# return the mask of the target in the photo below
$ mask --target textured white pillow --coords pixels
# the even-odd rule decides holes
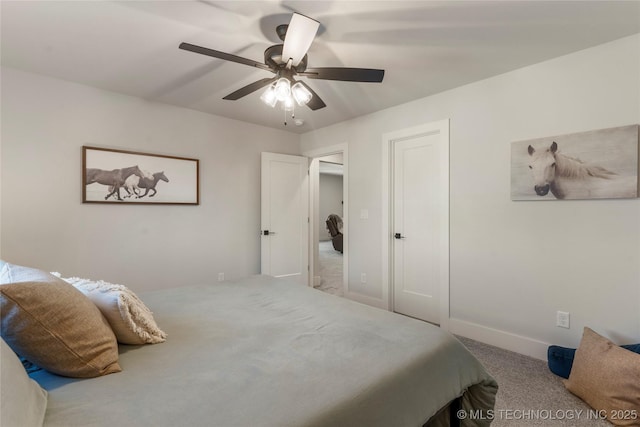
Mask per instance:
[[[0,426],[42,426],[47,405],[47,392],[40,387],[38,383],[29,378],[23,366],[18,357],[4,340],[0,339],[0,388],[2,396],[0,407]]]
[[[95,281],[73,277],[63,279],[85,294],[99,309],[107,320],[116,336],[118,342],[132,345],[160,343],[166,341],[166,335],[157,325],[150,310],[137,296],[134,292],[122,285],[114,284],[103,281]]]

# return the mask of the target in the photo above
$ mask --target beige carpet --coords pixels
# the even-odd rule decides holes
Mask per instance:
[[[343,254],[335,250],[332,245],[331,241],[319,241],[319,253],[320,275],[321,279],[320,284],[316,288],[322,291],[335,295],[344,296],[343,283]]]
[[[565,389],[561,378],[550,372],[546,362],[464,338],[458,337],[481,362],[498,383],[499,389],[496,400],[495,417],[492,426],[500,427],[507,426],[561,426],[594,427],[599,426],[608,427],[613,426],[609,422],[599,419],[588,405]]]

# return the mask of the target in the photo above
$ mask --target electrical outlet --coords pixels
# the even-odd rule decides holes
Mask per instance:
[[[225,274],[223,273],[218,273],[218,281],[220,282],[225,280]]]
[[[361,283],[367,283],[367,278],[366,273],[361,273]]]
[[[559,327],[570,329],[570,314],[569,312],[557,311],[556,321],[556,325]]]

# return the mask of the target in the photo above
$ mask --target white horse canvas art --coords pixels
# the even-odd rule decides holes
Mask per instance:
[[[512,161],[511,192],[512,200],[597,199],[624,198],[638,198],[638,153],[639,137],[637,125],[621,127],[517,142],[512,143]]]

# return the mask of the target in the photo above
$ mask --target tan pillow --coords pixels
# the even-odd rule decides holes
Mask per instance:
[[[566,388],[574,394],[581,398],[593,408],[599,411],[613,424],[621,426],[640,426],[640,355],[620,347],[590,329],[585,327],[580,345],[576,352],[569,379],[564,381]]]
[[[136,345],[160,343],[166,341],[166,334],[158,326],[153,317],[151,310],[138,298],[136,294],[125,286],[102,281],[95,281],[74,277],[72,278],[62,278],[85,294],[100,310],[109,323],[119,343]]]
[[[0,266],[0,306],[1,334],[3,338],[15,352],[37,365],[53,373],[71,377],[94,377],[121,371],[118,361],[118,349],[115,335],[98,309],[89,299],[71,285],[43,271],[2,262]]]

